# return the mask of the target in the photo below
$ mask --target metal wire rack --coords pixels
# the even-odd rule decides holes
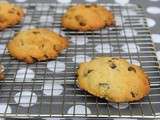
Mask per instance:
[[[60,20],[66,9],[73,4],[41,4],[27,3],[22,5],[27,9],[26,15],[22,23],[13,27],[0,32],[0,62],[5,66],[5,80],[0,82],[0,103],[6,108],[0,113],[0,117],[52,117],[50,116],[59,117],[75,116],[80,117],[120,117],[143,118],[160,118],[160,81],[159,66],[154,49],[154,46],[151,40],[144,13],[141,7],[136,5],[121,6],[114,4],[102,4],[111,10],[115,16],[116,22],[116,26],[95,31],[89,32],[76,32],[67,30],[61,27]],[[142,100],[136,102],[123,104],[111,103],[93,96],[79,89],[75,83],[75,72],[79,62],[82,61],[86,61],[90,58],[93,58],[97,56],[117,56],[128,59],[129,62],[139,64],[149,76],[151,85],[151,91],[149,95]],[[5,46],[9,40],[13,37],[14,34],[23,29],[31,28],[34,27],[43,27],[55,30],[61,34],[63,34],[68,37],[70,41],[70,45],[56,60],[45,62],[39,62],[29,65],[23,62],[20,62],[10,57]],[[77,106],[83,108],[77,111]]]

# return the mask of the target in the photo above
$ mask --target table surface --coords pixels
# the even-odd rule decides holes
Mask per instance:
[[[147,21],[147,23],[150,29],[151,33],[152,41],[154,42],[156,50],[157,57],[160,62],[160,21],[159,23],[160,17],[160,0],[9,0],[7,1],[21,3],[25,3],[40,2],[44,3],[47,2],[54,2],[58,3],[58,2],[63,4],[64,2],[67,3],[71,3],[69,2],[76,3],[117,3],[122,5],[125,4],[136,4],[141,5],[146,13]],[[60,120],[60,118],[49,118],[46,120]],[[66,119],[69,120],[71,119]],[[125,119],[120,119],[123,120]],[[114,120],[116,120],[115,118]],[[128,120],[127,118],[126,120]]]

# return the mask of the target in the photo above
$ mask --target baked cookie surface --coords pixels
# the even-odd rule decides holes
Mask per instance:
[[[50,31],[46,29],[40,28],[33,28],[35,29],[31,29],[19,32],[8,44],[7,47],[9,51],[10,55],[20,60],[22,60],[26,62],[27,63],[32,63],[36,61],[42,61],[56,58],[58,55],[63,49],[68,47],[68,40],[65,38],[54,32]]]
[[[96,30],[102,28],[106,26],[112,26],[115,22],[114,23],[114,18],[111,12],[104,7],[99,5],[94,4],[88,5],[83,4],[80,4],[73,6],[69,8],[65,14],[63,15],[62,20],[62,26],[65,28],[73,30],[87,31],[92,30]]]
[[[141,68],[135,65],[129,64],[126,60],[118,58],[106,57],[98,57],[100,58],[95,58],[95,59],[85,63],[81,63],[77,71],[77,84],[80,88],[85,90],[90,93],[101,98],[104,98],[109,101],[116,102],[129,102],[139,100],[148,94],[150,90],[149,82],[149,78],[148,77]]]
[[[0,30],[2,30],[8,27],[9,27],[13,26],[21,21],[23,16],[24,16],[24,14],[23,10],[20,6],[6,2],[0,2]]]

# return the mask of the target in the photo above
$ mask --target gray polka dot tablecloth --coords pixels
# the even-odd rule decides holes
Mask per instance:
[[[93,114],[95,119],[100,119],[104,115],[110,114],[112,118],[107,117],[112,120],[132,120],[152,118],[148,116],[156,116],[160,115],[160,87],[159,66],[157,60],[160,60],[160,0],[8,0],[8,1],[23,5],[27,8],[25,17],[22,24],[12,28],[0,32],[0,52],[1,56],[0,61],[5,67],[6,71],[6,82],[1,82],[0,91],[0,114],[6,113],[5,118],[0,118],[9,120],[19,116],[12,116],[12,113],[24,114],[22,113],[33,114],[33,115],[30,119],[34,118],[34,113],[39,113],[44,115],[49,113],[57,116],[56,118],[51,116],[41,117],[47,120],[59,120],[63,119],[70,120],[74,119],[79,120],[88,119],[94,119],[92,118],[87,118],[87,115],[91,116]],[[143,99],[143,104],[139,103],[122,103],[120,104],[107,102],[91,95],[77,88],[73,80],[75,76],[74,70],[80,62],[92,60],[91,59],[97,55],[116,55],[127,58],[128,62],[141,66],[151,75],[151,84],[153,88],[149,97]],[[6,41],[13,37],[16,32],[30,28],[38,27],[36,26],[49,28],[65,36],[69,37],[71,43],[71,47],[63,52],[61,56],[57,60],[53,60],[46,62],[42,62],[31,65],[27,65],[22,62],[18,62],[9,58],[6,48]],[[71,3],[108,3],[108,9],[114,10],[116,22],[117,28],[104,29],[100,31],[90,32],[85,35],[81,31],[76,33],[72,31],[68,32],[59,28],[60,15],[65,12],[65,8],[61,9],[63,5]],[[58,119],[58,113],[63,113],[61,114],[70,116],[69,118],[65,116]],[[55,4],[60,5],[55,9],[50,7],[50,5]],[[119,118],[120,115],[127,117],[128,114],[130,118]],[[120,9],[127,5],[130,6],[125,9]],[[149,27],[150,31],[146,30],[146,25]],[[111,6],[114,2],[118,6]],[[96,114],[101,113],[98,118],[97,118]],[[100,37],[102,33],[105,37]],[[144,18],[144,14],[145,12],[146,20]],[[57,16],[54,12],[59,13]],[[104,39],[108,39],[107,43]],[[75,116],[79,113],[79,117]],[[40,116],[36,116],[40,120]],[[125,54],[130,54],[129,57]],[[143,8],[144,13],[141,11]],[[124,17],[120,16],[121,13]],[[153,45],[150,40],[155,44]],[[150,105],[152,100],[153,104]],[[131,29],[132,26],[135,29]],[[80,118],[81,115],[84,118]],[[142,6],[142,8],[138,6]],[[138,42],[136,38],[138,38]]]

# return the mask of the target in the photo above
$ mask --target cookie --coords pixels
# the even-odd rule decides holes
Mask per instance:
[[[148,77],[141,68],[135,65],[131,64],[129,64],[126,60],[118,58],[110,57],[99,57],[85,63],[81,63],[77,71],[77,84],[80,88],[85,90],[92,94],[101,98],[103,98],[109,101],[116,102],[129,102],[139,100],[143,98],[144,96],[148,95],[150,90],[149,79]]]
[[[64,49],[68,47],[68,40],[60,35],[54,32],[50,31],[46,29],[40,28],[33,28],[35,29],[31,29],[19,32],[7,45],[10,55],[18,59],[26,62],[27,63],[32,63],[36,61],[43,61],[56,58],[60,52]]]
[[[4,78],[4,66],[0,64],[0,80],[3,80]]]
[[[112,15],[111,11],[107,10],[105,7],[98,5],[94,4],[88,5],[83,4],[80,4],[73,6],[69,8],[65,14],[63,15],[62,20],[62,25],[63,27],[71,30],[88,31],[93,30],[97,30],[106,26],[111,26],[115,24],[113,15]]]
[[[6,2],[0,2],[0,30],[2,30],[8,27],[9,27],[13,26],[21,21],[24,15],[24,13],[21,7],[17,5]]]

